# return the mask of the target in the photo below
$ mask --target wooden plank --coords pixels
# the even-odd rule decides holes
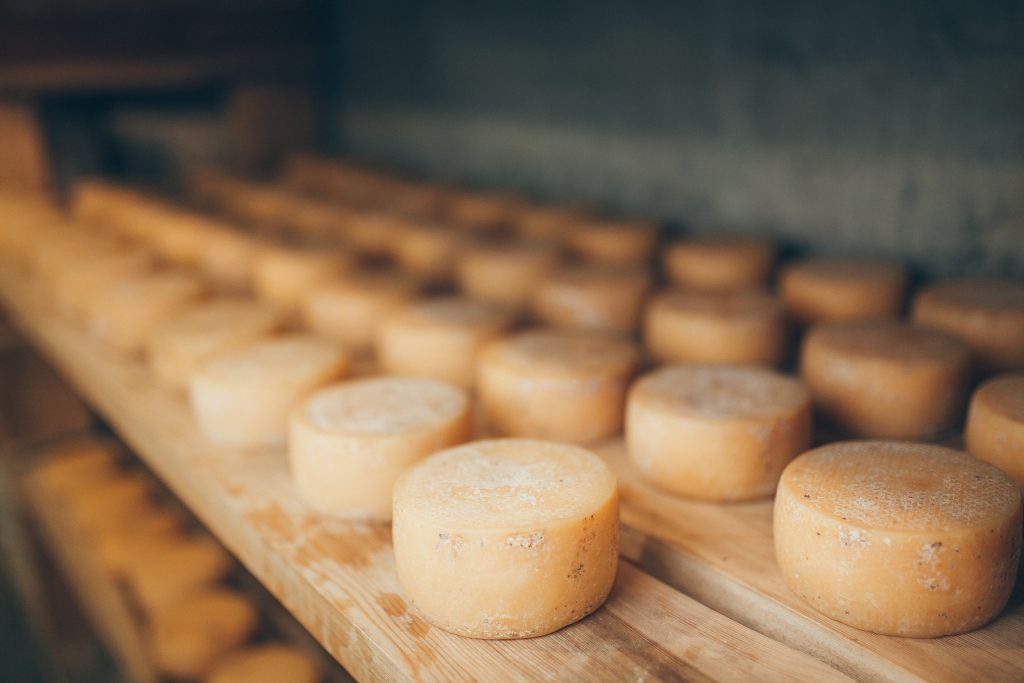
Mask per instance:
[[[547,637],[518,641],[482,641],[457,637],[430,626],[406,604],[396,579],[388,527],[324,520],[303,505],[293,489],[281,448],[245,451],[212,446],[198,434],[183,398],[156,389],[144,365],[110,357],[85,334],[47,314],[46,302],[9,271],[0,271],[0,293],[15,325],[49,357],[143,459],[351,674],[361,680],[590,680],[701,679],[848,680],[816,659],[735,623],[625,563],[607,605],[592,616]]]

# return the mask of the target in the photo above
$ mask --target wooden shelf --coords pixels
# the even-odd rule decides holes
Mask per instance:
[[[248,451],[211,446],[196,430],[184,399],[156,389],[144,364],[112,357],[86,334],[49,313],[47,302],[28,284],[8,269],[0,269],[0,296],[15,326],[40,349],[136,452],[352,675],[361,680],[548,680],[739,679],[841,681],[847,677],[818,660],[749,629],[661,583],[627,561],[621,562],[619,578],[607,604],[593,615],[550,636],[522,641],[482,641],[457,637],[430,626],[406,605],[395,575],[389,528],[321,519],[305,507],[294,492],[280,447]]]

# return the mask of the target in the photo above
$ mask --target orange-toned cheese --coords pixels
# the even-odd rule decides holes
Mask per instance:
[[[204,683],[317,683],[323,680],[322,664],[304,649],[282,643],[266,643],[261,645],[251,646],[232,652],[216,662],[212,669],[204,679]]]
[[[663,264],[666,275],[676,285],[684,288],[715,291],[745,289],[757,289],[766,286],[774,263],[776,249],[773,241],[751,237],[723,237],[701,236],[673,242],[664,251]]]
[[[622,425],[627,385],[637,365],[637,353],[633,345],[623,340],[587,332],[536,330],[517,334],[491,344],[481,353],[478,363],[477,386],[481,408],[490,425],[504,434],[582,443],[592,442],[616,433]]]
[[[778,365],[785,356],[788,338],[787,321],[782,303],[771,294],[757,290],[714,291],[672,290],[656,295],[648,306],[644,321],[645,344],[655,359],[665,362],[709,362]]]
[[[183,537],[183,527],[181,517],[175,510],[164,505],[155,504],[150,507],[135,511],[120,525],[101,530],[96,540],[96,553],[103,566],[112,573],[119,574],[142,557],[150,557],[155,553],[162,552],[168,542]]]
[[[390,521],[392,489],[398,476],[412,464],[436,451],[468,440],[472,434],[470,403],[464,391],[434,379],[401,377],[378,377],[346,382],[319,390],[295,408],[291,415],[288,448],[292,474],[300,495],[318,511],[337,517],[383,521]]]
[[[913,302],[913,320],[919,324],[944,330],[960,338],[968,344],[982,368],[988,371],[1024,370],[1024,282],[986,278],[968,278],[937,283],[921,290]]]
[[[526,306],[535,287],[558,263],[558,254],[554,247],[533,243],[485,243],[466,248],[458,258],[456,271],[458,284],[463,293],[470,297],[518,310]]]
[[[200,271],[217,289],[234,293],[247,293],[252,292],[256,260],[262,245],[256,237],[226,227],[211,232],[204,237],[204,245],[197,258],[197,264]]]
[[[748,500],[772,495],[785,465],[811,445],[811,396],[798,380],[761,368],[725,365],[675,365],[662,368],[636,381],[629,394],[626,418],[626,440],[631,461],[645,478],[668,491],[685,496],[716,501]]]
[[[619,533],[617,483],[606,463],[589,451],[568,445],[522,439],[503,439],[477,442],[438,453],[409,470],[395,485],[393,536],[396,568],[402,588],[414,606],[432,623],[456,634],[478,638],[500,639],[541,636],[573,623],[600,607],[613,585],[618,563]]]
[[[308,247],[304,248],[266,245],[257,255],[253,272],[253,287],[257,296],[285,311],[297,312],[303,297],[314,286],[351,268],[353,261],[351,255],[339,249]]]
[[[1024,488],[1024,373],[1009,373],[996,376],[983,383],[974,393],[971,400],[965,430],[966,449],[973,455],[998,467]]]
[[[392,254],[403,238],[408,221],[396,213],[374,209],[352,211],[346,218],[343,233],[347,242],[359,253],[369,256],[386,256]]]
[[[223,548],[209,536],[201,534],[188,537],[168,532],[161,538],[152,538],[148,544],[140,546],[133,558],[123,560],[120,567],[122,575],[133,596],[147,613],[157,613],[163,606],[172,604],[199,589],[212,585],[224,577],[232,567],[231,558]]]
[[[119,476],[121,472],[117,465],[120,449],[112,443],[89,436],[83,436],[65,440],[45,450],[45,458],[32,473],[57,498],[68,498],[80,491],[85,491]]]
[[[876,260],[837,258],[816,258],[787,265],[781,272],[779,284],[780,295],[793,318],[802,324],[830,321],[897,317],[902,309],[907,277],[904,267],[898,263]]]
[[[450,193],[446,204],[446,208],[449,218],[460,226],[478,231],[490,231],[505,228],[514,222],[523,205],[522,200],[509,195],[493,193],[462,191]]]
[[[74,496],[68,498],[67,503],[68,514],[73,523],[87,534],[94,535],[105,529],[117,526],[125,520],[151,507],[155,488],[150,478],[138,473],[120,471],[114,476],[100,480],[78,490]]]
[[[510,330],[515,320],[508,312],[491,304],[457,297],[438,297],[415,302],[397,312],[385,320],[380,329],[376,349],[377,359],[384,371],[393,374],[435,378],[463,388],[470,388],[475,381],[477,355],[482,346]]]
[[[646,271],[630,269],[624,270],[599,266],[566,266],[552,271],[537,286],[533,293],[531,309],[536,318],[549,325],[574,329],[621,333],[631,333],[639,326],[645,301],[650,288],[650,278]]]
[[[383,320],[393,313],[413,300],[422,287],[417,281],[397,272],[379,271],[356,273],[326,281],[315,286],[305,295],[302,305],[302,313],[306,326],[314,332],[336,340],[354,351],[368,351],[373,347]]]
[[[658,226],[654,222],[639,220],[594,219],[577,225],[566,235],[565,244],[573,254],[587,261],[618,266],[644,266],[650,261],[658,236]]]
[[[970,357],[966,346],[953,337],[940,332],[890,321],[849,321],[824,324],[813,328],[805,338],[801,353],[801,373],[811,391],[815,406],[822,414],[844,429],[861,436],[895,438],[922,438],[934,435],[954,424],[963,411],[970,368]]]
[[[820,613],[857,628],[883,634],[914,637],[938,637],[970,631],[992,620],[1008,601],[1017,575],[1021,542],[1021,494],[1016,484],[994,467],[959,451],[925,444],[884,441],[854,441],[829,444],[800,456],[787,467],[779,484],[774,511],[774,542],[780,570],[790,588]]]
[[[456,228],[444,225],[409,222],[400,230],[400,235],[392,245],[392,255],[396,263],[411,276],[433,283],[448,283],[453,277],[457,259],[466,242],[466,238]]]
[[[560,243],[566,235],[580,224],[593,219],[582,206],[569,205],[563,206],[524,205],[517,215],[513,227],[516,234],[522,239],[530,241],[554,243]]]

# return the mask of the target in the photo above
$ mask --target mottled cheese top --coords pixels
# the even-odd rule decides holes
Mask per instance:
[[[992,378],[983,383],[976,391],[974,401],[982,403],[993,412],[1016,422],[1024,423],[1024,372],[1003,374]]]
[[[863,321],[844,321],[825,323],[811,330],[806,343],[820,344],[836,352],[866,358],[872,358],[910,363],[918,361],[925,362],[968,362],[969,352],[966,346],[956,338],[943,332],[892,321],[867,320]]]
[[[335,343],[313,335],[293,334],[260,341],[240,349],[224,352],[203,365],[198,374],[205,380],[238,383],[252,382],[263,384],[276,381],[319,376],[335,368],[340,370],[349,364],[347,354]]]
[[[963,278],[933,284],[923,289],[918,298],[918,303],[964,310],[1013,311],[1024,313],[1024,282],[993,278]]]
[[[605,504],[617,491],[615,476],[605,461],[589,451],[572,445],[527,439],[495,439],[476,442],[437,453],[406,472],[395,486],[395,505],[411,516],[420,516],[442,527],[458,529],[522,528],[586,516]]]
[[[835,443],[809,451],[792,462],[783,473],[779,489],[791,498],[816,511],[859,526],[891,532],[964,529],[971,529],[1004,520],[1021,506],[1019,487],[997,468],[961,451],[923,443],[892,441],[848,441]]]
[[[562,330],[533,330],[517,334],[494,343],[486,352],[527,375],[538,373],[560,375],[619,375],[632,373],[638,361],[638,354],[633,344],[624,339],[593,332]]]
[[[310,398],[304,407],[305,416],[312,424],[321,430],[346,434],[394,435],[436,428],[450,423],[469,410],[469,402],[465,392],[438,380],[423,378],[401,377],[377,377],[346,382],[320,390]]]

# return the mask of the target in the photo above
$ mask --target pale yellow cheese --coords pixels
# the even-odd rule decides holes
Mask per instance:
[[[626,438],[630,459],[642,476],[656,485],[679,495],[715,501],[748,500],[772,495],[782,471],[791,460],[811,446],[811,397],[800,381],[762,368],[724,365],[675,365],[662,368],[636,381],[629,393],[626,416]]]
[[[1024,372],[999,375],[988,380],[975,391],[971,400],[965,430],[966,449],[973,455],[998,467],[1024,488]]]
[[[937,331],[889,321],[850,321],[823,324],[812,329],[805,338],[801,352],[801,374],[810,389],[816,409],[843,429],[859,436],[914,439],[932,436],[953,425],[960,416],[965,403],[971,361],[966,346],[953,337]]]
[[[674,242],[664,250],[663,264],[666,275],[675,285],[685,288],[714,291],[760,288],[766,286],[774,263],[776,248],[771,240],[752,237],[715,237],[707,236],[691,238]]]
[[[913,320],[919,324],[944,330],[960,338],[968,344],[982,368],[988,372],[1024,369],[1024,282],[986,278],[968,278],[937,283],[920,290],[913,304]]]
[[[302,317],[307,327],[315,333],[335,339],[348,348],[360,352],[372,349],[383,321],[394,312],[413,300],[422,287],[417,281],[396,272],[378,271],[355,273],[323,282],[310,289],[302,301]]]
[[[203,679],[204,683],[317,683],[323,680],[322,664],[302,648],[282,643],[266,643],[237,650],[220,659]]]
[[[906,273],[904,267],[897,263],[875,260],[839,258],[817,258],[791,264],[782,269],[779,284],[779,293],[791,315],[799,322],[806,325],[818,322],[878,318],[896,318],[902,309],[906,285]]]
[[[211,231],[204,237],[204,245],[197,258],[199,271],[218,289],[234,293],[248,293],[252,291],[256,260],[262,245],[257,238],[224,226],[220,229]]]
[[[312,287],[351,268],[353,261],[351,255],[344,251],[332,248],[298,247],[289,247],[282,245],[266,245],[258,252],[253,269],[253,288],[257,296],[287,312],[297,312],[303,297]]]
[[[232,567],[231,558],[223,548],[209,536],[201,534],[186,537],[172,532],[150,537],[149,542],[137,548],[134,557],[121,559],[120,572],[132,594],[144,611],[151,614],[158,612],[163,606],[172,604],[199,589],[212,585],[224,577]]]
[[[408,222],[400,229],[400,233],[391,246],[391,254],[397,265],[411,276],[433,283],[446,284],[452,279],[459,254],[466,244],[466,238],[456,228],[445,225]]]
[[[489,425],[504,434],[582,443],[592,442],[615,434],[622,426],[627,385],[638,363],[637,353],[632,344],[624,340],[587,332],[535,330],[514,335],[488,345],[479,357],[477,383],[480,405]]]
[[[774,508],[774,543],[780,570],[790,588],[817,610],[831,618],[864,630],[896,636],[937,637],[970,631],[992,620],[1008,601],[1017,575],[1021,542],[1021,496],[1017,485],[994,467],[960,451],[919,443],[875,441],[838,442],[811,451],[794,460],[781,476]]]
[[[173,678],[193,680],[206,675],[220,659],[249,639],[259,625],[259,615],[249,601],[239,592],[223,588],[210,588],[195,591],[168,605],[152,615],[148,633],[148,642],[153,661],[160,672]]]
[[[647,272],[639,269],[621,269],[598,266],[566,266],[552,271],[538,284],[533,292],[531,310],[537,319],[549,325],[566,328],[631,334],[639,326],[645,301],[650,288],[650,278]]]
[[[436,451],[468,440],[472,434],[470,403],[464,391],[434,379],[401,377],[381,377],[346,382],[319,390],[296,407],[291,414],[288,447],[292,475],[300,495],[320,512],[337,517],[385,522],[390,520],[392,490],[397,477],[413,463]]]
[[[282,327],[282,316],[273,306],[253,299],[229,298],[216,298],[189,307],[169,317],[156,327],[148,341],[148,360],[158,382],[169,389],[184,390],[187,386],[189,378],[204,362],[219,353],[242,347],[267,337]]]
[[[519,310],[526,306],[535,287],[558,263],[558,254],[555,248],[545,245],[525,243],[484,243],[467,247],[459,257],[456,272],[458,285],[466,296]]]
[[[658,236],[658,227],[656,223],[642,220],[593,219],[576,225],[566,236],[565,244],[573,254],[587,261],[618,266],[644,266],[650,261]]]
[[[656,295],[648,306],[644,321],[645,344],[655,359],[664,362],[710,362],[777,365],[783,360],[787,349],[788,333],[784,309],[780,301],[773,295],[757,290],[707,291],[673,290]]]
[[[294,334],[273,338],[219,354],[202,365],[189,379],[189,396],[193,413],[202,432],[212,441],[239,446],[252,446],[279,443],[285,441],[288,415],[293,406],[307,393],[347,374],[350,364],[349,357],[336,343],[314,336]]]
[[[415,302],[393,314],[380,327],[376,348],[377,359],[384,371],[393,374],[435,378],[463,388],[470,388],[475,381],[477,355],[484,344],[503,335],[512,327],[514,320],[508,312],[491,304],[455,297],[438,297]]]
[[[611,589],[617,571],[619,538],[617,483],[609,467],[595,455],[579,447],[524,439],[504,439],[476,442],[436,454],[406,472],[395,486],[393,536],[396,568],[401,585],[413,605],[433,624],[459,635],[492,639],[533,637],[550,633],[582,618],[602,605]]]

